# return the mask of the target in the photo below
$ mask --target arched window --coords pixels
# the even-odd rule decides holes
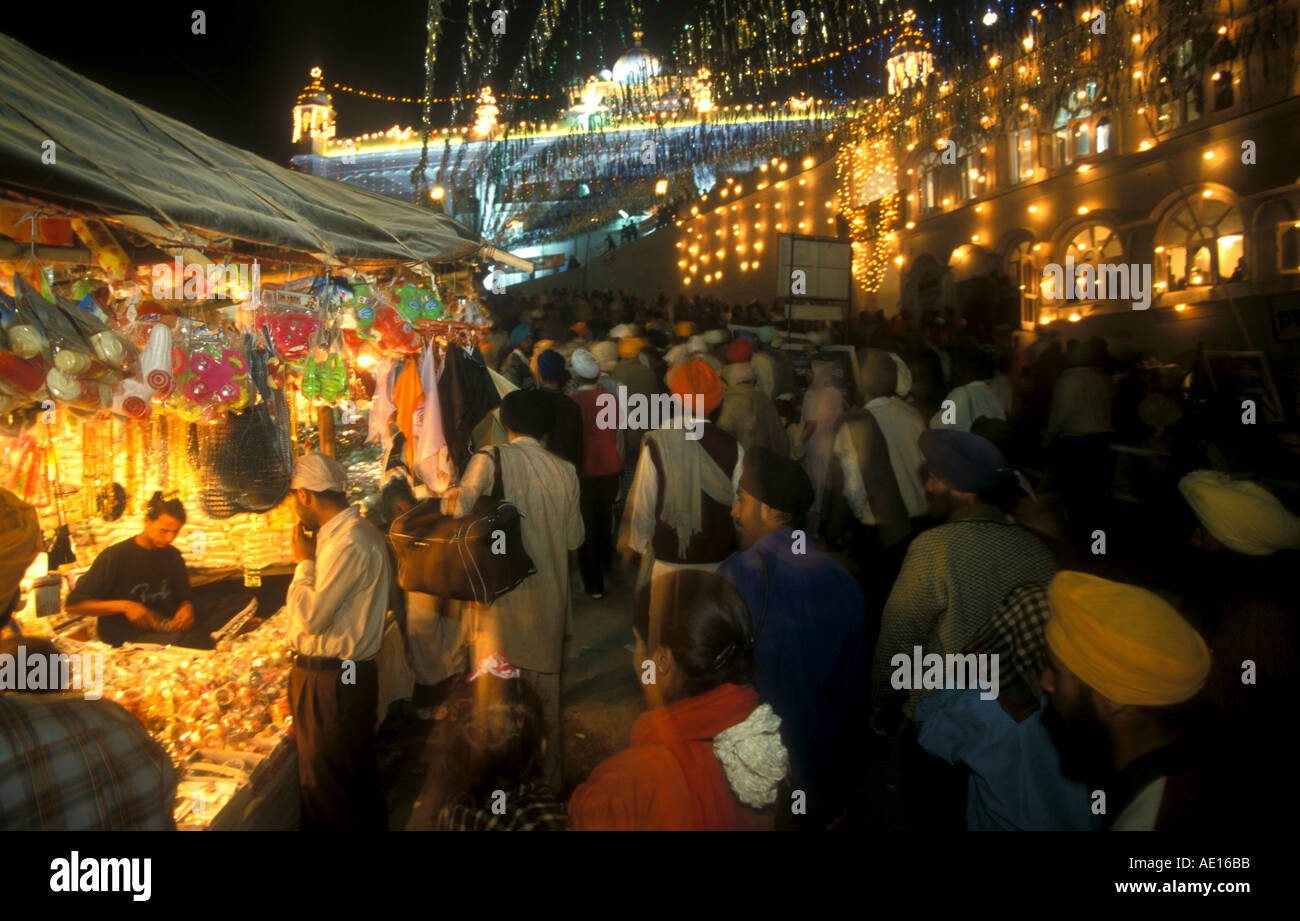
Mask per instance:
[[[1123,248],[1116,233],[1108,226],[1099,222],[1090,222],[1076,229],[1069,239],[1064,251],[1064,257],[1071,259],[1074,267],[1075,287],[1072,294],[1084,293],[1087,289],[1079,285],[1089,274],[1085,267],[1091,266],[1091,281],[1096,282],[1099,277],[1098,266],[1122,264],[1123,258]],[[1041,286],[1043,297],[1050,300],[1058,298],[1053,275],[1048,274],[1042,279]]]
[[[1102,153],[1110,149],[1111,143],[1111,124],[1108,117],[1102,116],[1098,121],[1096,127],[1096,153]]]
[[[1061,99],[1053,124],[1055,165],[1059,168],[1069,164],[1077,157],[1090,155],[1097,148],[1093,136],[1097,120],[1093,112],[1099,89],[1099,84],[1089,81],[1066,93]]]
[[[965,201],[977,197],[986,191],[989,146],[987,140],[982,138],[974,138],[964,146],[958,146],[957,157],[958,185],[959,199]]]
[[[1288,222],[1278,225],[1278,269],[1283,272],[1300,272],[1300,221],[1295,222]]]
[[[1008,251],[1006,259],[1006,274],[1018,288],[1021,321],[1023,325],[1031,326],[1037,322],[1042,277],[1034,255],[1032,241],[1027,239],[1019,242]]]
[[[1035,174],[1034,130],[1031,124],[1011,130],[1008,135],[1008,170],[1005,184],[1012,185],[1032,179]]]
[[[915,179],[916,183],[914,191],[916,209],[918,214],[924,215],[933,211],[938,207],[939,200],[938,191],[938,169],[941,162],[937,151],[931,150],[921,157],[915,170]]]
[[[1194,50],[1193,40],[1189,38],[1173,46],[1170,52],[1161,63],[1160,89],[1158,94],[1157,117],[1158,130],[1167,130],[1197,119],[1202,115],[1203,90],[1201,83],[1201,67]]]
[[[1243,225],[1239,212],[1230,204],[1202,194],[1178,205],[1162,223],[1155,237],[1157,289],[1175,291],[1191,286],[1217,284],[1231,276],[1244,251]]]

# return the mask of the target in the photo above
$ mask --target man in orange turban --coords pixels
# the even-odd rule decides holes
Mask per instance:
[[[684,405],[694,409],[698,417],[708,416],[721,404],[723,393],[722,379],[716,371],[702,360],[693,359],[683,363],[669,373],[666,382],[672,394],[681,398]]]
[[[1193,809],[1206,803],[1194,760],[1178,742],[1192,702],[1204,686],[1212,663],[1205,640],[1168,604],[1150,591],[1078,572],[1062,570],[1047,587],[1051,617],[1044,632],[1049,657],[1040,682],[1051,698],[1051,713],[1043,716],[1061,753],[1063,771],[1091,783],[1108,802],[1094,794],[1094,809],[1101,807],[1111,830],[1167,830],[1205,826]]]

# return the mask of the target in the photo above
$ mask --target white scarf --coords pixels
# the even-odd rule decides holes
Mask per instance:
[[[662,520],[677,532],[679,555],[685,556],[690,540],[701,530],[702,505],[701,490],[719,503],[729,506],[735,501],[732,479],[716,463],[698,440],[688,440],[684,429],[663,428],[648,433],[647,437],[657,445],[663,466],[663,497]]]

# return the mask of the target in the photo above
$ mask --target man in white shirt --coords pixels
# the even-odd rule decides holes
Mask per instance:
[[[547,743],[543,770],[546,783],[554,792],[563,789],[561,678],[564,639],[571,612],[569,572],[585,534],[579,501],[579,480],[574,465],[547,450],[539,441],[546,436],[546,395],[536,391],[517,391],[507,394],[501,405],[501,421],[509,433],[509,443],[475,455],[468,464],[459,484],[443,496],[443,509],[455,517],[466,516],[480,497],[492,494],[498,461],[501,465],[502,498],[516,505],[522,514],[521,539],[537,571],[491,605],[464,603],[461,616],[473,618],[473,662],[499,652],[521,672],[521,680],[539,695]]]
[[[891,354],[879,349],[869,349],[862,360],[862,385],[866,408],[874,417],[886,442],[890,462],[898,488],[910,518],[915,519],[928,514],[929,503],[922,474],[924,459],[919,447],[919,437],[926,427],[924,420],[914,408],[895,393],[898,381],[898,360]],[[865,524],[873,524],[861,477],[857,470],[857,458],[846,432],[843,437],[838,432],[833,448],[844,467],[846,497],[856,516]]]
[[[990,385],[997,372],[993,359],[981,351],[974,351],[968,356],[967,365],[970,369],[970,380],[950,392],[930,421],[930,428],[954,429],[969,432],[974,422],[983,416],[1005,421],[1007,415],[1002,401]]]
[[[290,485],[300,523],[295,529],[292,542],[297,568],[288,592],[289,642],[298,651],[290,678],[290,703],[298,749],[302,829],[357,828],[387,830],[387,808],[379,786],[374,736],[378,696],[378,671],[375,659],[380,650],[393,574],[384,538],[346,499],[346,471],[336,460],[316,453],[299,458]]]

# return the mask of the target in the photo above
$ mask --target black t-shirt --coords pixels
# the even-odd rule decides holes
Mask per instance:
[[[66,599],[65,606],[71,606],[83,601],[98,600],[132,600],[165,617],[172,617],[183,603],[191,600],[191,591],[183,557],[174,546],[153,550],[142,547],[132,538],[107,548],[96,558],[88,572],[80,578]],[[121,614],[98,617],[98,632],[101,640],[114,644],[120,643],[143,631]]]

